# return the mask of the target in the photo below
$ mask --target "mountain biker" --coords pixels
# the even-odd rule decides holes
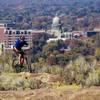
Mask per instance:
[[[24,52],[22,48],[23,47],[26,45],[27,47],[28,45],[28,44],[25,40],[25,36],[23,35],[21,35],[18,39],[17,38],[13,47],[13,50],[19,58],[19,65],[22,66],[23,66],[24,60]]]

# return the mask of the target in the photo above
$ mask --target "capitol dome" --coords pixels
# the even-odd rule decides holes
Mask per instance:
[[[61,37],[60,25],[61,25],[59,16],[56,15],[53,19],[52,22],[52,27],[51,31],[52,29],[52,34],[58,38],[62,38]]]
[[[52,25],[53,28],[59,26],[60,22],[60,19],[57,15],[53,18]]]

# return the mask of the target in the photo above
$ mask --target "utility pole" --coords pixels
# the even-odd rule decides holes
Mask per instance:
[[[1,57],[2,60],[2,64],[1,62],[2,66],[2,70],[4,70],[5,57],[4,46],[2,42],[0,45],[0,55],[2,58]]]

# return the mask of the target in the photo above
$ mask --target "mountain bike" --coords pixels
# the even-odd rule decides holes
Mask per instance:
[[[23,66],[19,65],[19,58],[13,51],[12,58],[12,67],[14,72],[23,72],[21,71],[30,72],[31,74],[32,70],[31,64],[32,62],[31,63],[32,58],[31,49],[23,49],[24,55],[24,62]]]

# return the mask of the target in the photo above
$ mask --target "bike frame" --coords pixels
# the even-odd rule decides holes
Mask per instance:
[[[32,72],[31,63],[32,56],[31,51],[31,49],[24,48],[23,50],[25,54],[24,57],[25,62],[23,63],[25,64],[26,61],[27,70],[31,73]],[[15,65],[19,65],[17,64],[19,63],[15,64],[15,61],[18,61],[18,57],[14,52],[13,58],[12,67],[15,68],[17,66]]]

